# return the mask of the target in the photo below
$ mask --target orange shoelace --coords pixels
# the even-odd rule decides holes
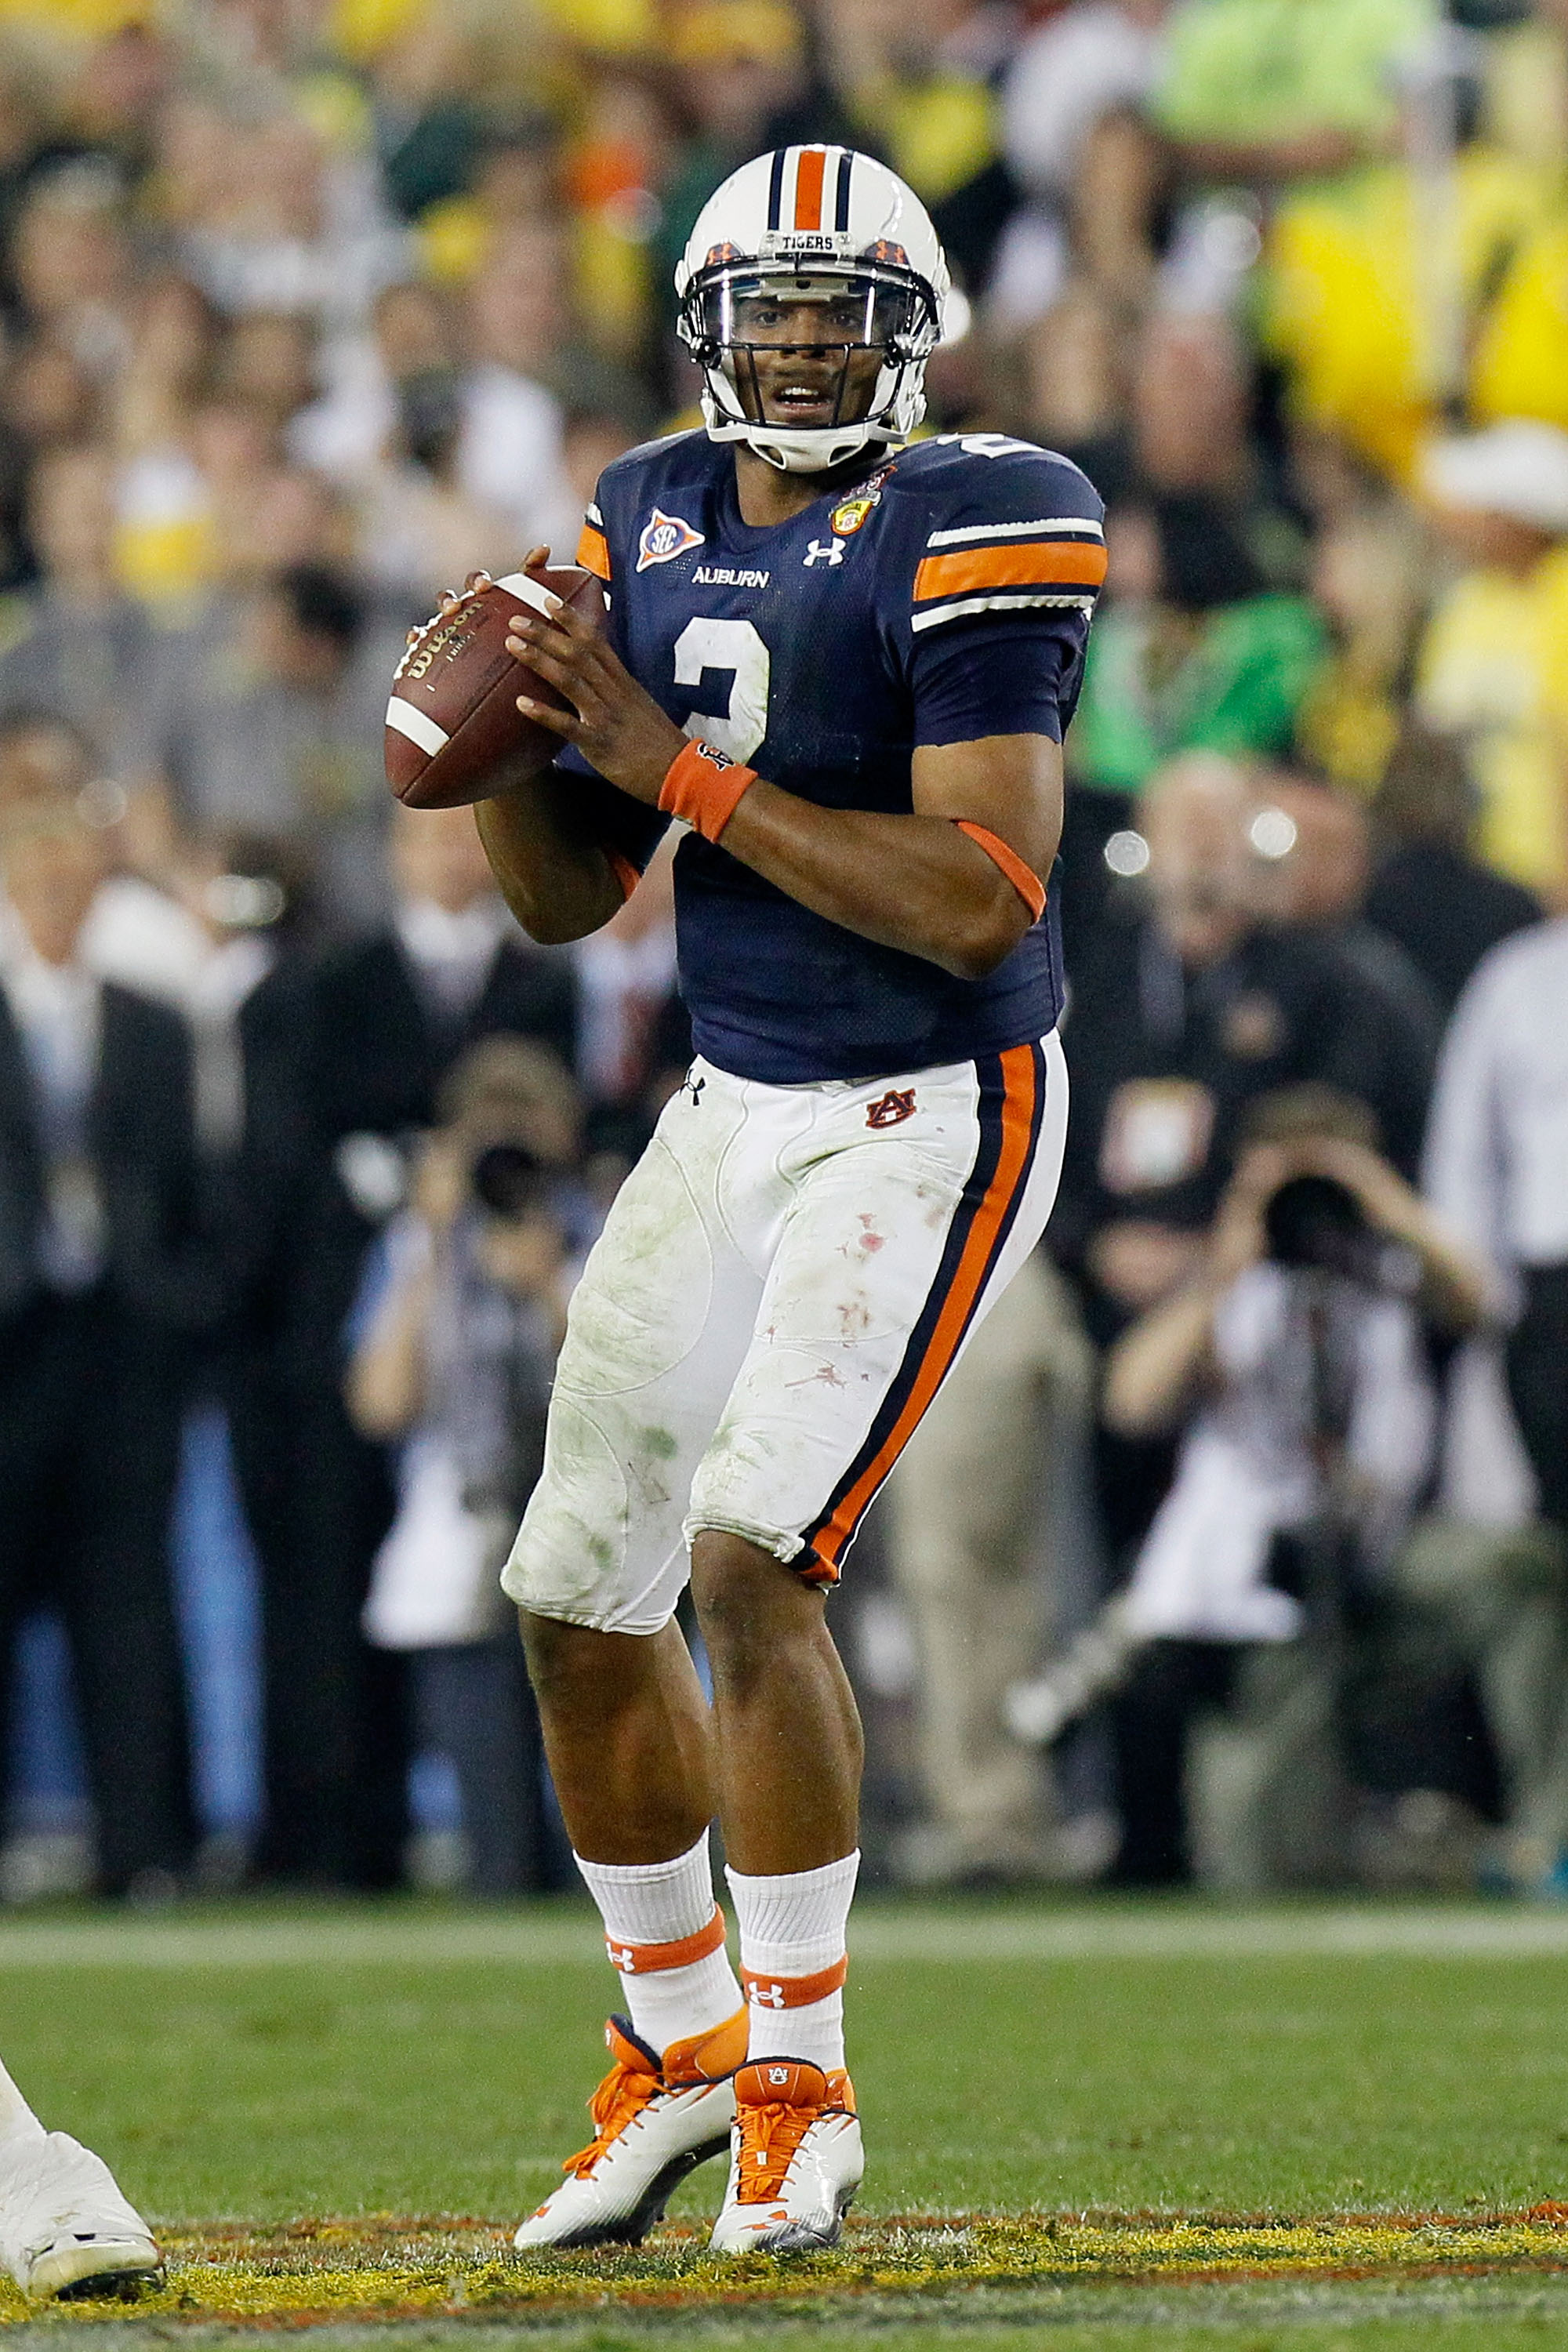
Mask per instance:
[[[815,2105],[770,2102],[740,2108],[741,2149],[737,2168],[737,2200],[742,2204],[771,2200],[780,2194],[794,2155],[809,2127],[819,2118],[824,2110]]]
[[[659,2076],[646,2069],[616,2061],[588,2103],[590,2116],[596,2126],[595,2139],[564,2162],[563,2172],[581,2178],[590,2173],[609,2145],[660,2092],[662,2085]]]

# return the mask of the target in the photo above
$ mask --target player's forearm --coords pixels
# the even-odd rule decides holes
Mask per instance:
[[[574,831],[567,818],[568,800],[552,771],[542,776],[510,784],[501,794],[476,804],[477,825],[496,881],[511,913],[530,937],[543,945],[562,945],[598,930],[624,904],[624,891],[605,851],[585,835]]]
[[[1030,926],[1031,915],[1016,889],[975,842],[943,817],[823,809],[759,778],[744,794],[722,833],[722,848],[815,912],[869,940],[924,958],[962,979],[982,979],[1006,958]]]

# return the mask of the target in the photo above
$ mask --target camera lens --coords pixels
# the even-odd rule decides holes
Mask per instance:
[[[527,1213],[540,1200],[543,1188],[543,1176],[539,1161],[524,1146],[516,1143],[497,1143],[487,1147],[475,1157],[469,1175],[473,1194],[482,1207],[495,1216],[514,1221]]]

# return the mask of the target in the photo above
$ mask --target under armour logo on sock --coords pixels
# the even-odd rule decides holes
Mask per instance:
[[[784,1986],[781,1982],[761,1983],[752,1979],[748,1988],[752,2004],[780,2009],[787,2005]]]

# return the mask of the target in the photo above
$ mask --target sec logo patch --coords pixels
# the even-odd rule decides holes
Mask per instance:
[[[671,561],[703,542],[705,535],[694,529],[681,518],[666,514],[656,506],[638,540],[638,558],[636,569],[639,573],[651,566]]]

